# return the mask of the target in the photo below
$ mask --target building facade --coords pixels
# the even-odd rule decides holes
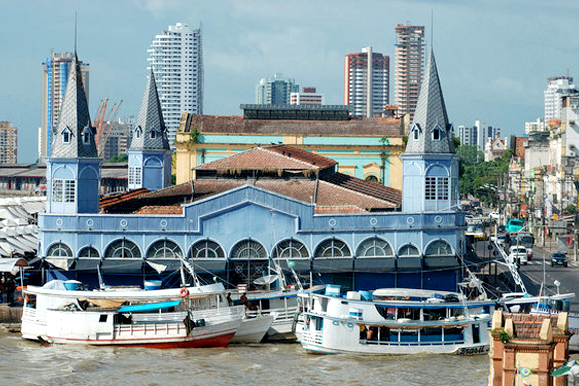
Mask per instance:
[[[195,166],[238,153],[259,145],[280,144],[292,145],[337,161],[339,171],[354,177],[375,182],[398,189],[402,188],[402,170],[399,156],[403,151],[403,118],[351,118],[348,106],[304,106],[242,105],[244,116],[194,116],[184,114],[181,127],[177,135],[176,154],[177,183],[183,183],[195,177]]]
[[[455,136],[459,138],[461,145],[476,146],[477,144],[477,130],[475,126],[470,126],[460,125],[455,128]]]
[[[389,57],[372,51],[372,47],[364,47],[360,53],[351,53],[345,56],[344,91],[344,104],[352,107],[352,114],[356,117],[369,117],[382,116],[386,107],[389,103],[390,73]]]
[[[489,139],[493,139],[501,136],[501,127],[494,127],[489,125],[484,121],[476,120],[474,126],[474,130],[476,131],[477,139],[476,143],[478,150],[484,152],[486,147],[486,145]]]
[[[17,164],[17,153],[18,155],[17,143],[18,129],[9,122],[2,121],[0,124],[0,164]]]
[[[158,87],[163,114],[168,132],[169,144],[173,146],[175,135],[180,123],[181,112],[186,111],[193,114],[203,114],[203,87],[204,75],[202,41],[201,29],[192,29],[188,24],[177,23],[170,26],[160,34],[155,36],[149,50],[149,69],[153,71]]]
[[[295,84],[295,79],[282,77],[284,76],[279,73],[275,73],[273,77],[260,79],[256,87],[256,95],[255,104],[280,105],[290,104],[290,97],[291,93],[299,92],[299,85]]]
[[[303,87],[301,92],[292,92],[290,95],[290,105],[300,105],[315,106],[319,106],[324,104],[324,95],[317,93],[316,87]]]
[[[565,96],[576,94],[579,92],[578,88],[574,85],[572,77],[566,76],[562,76],[558,77],[551,77],[547,79],[547,87],[544,92],[544,103],[545,117],[544,121],[546,125],[551,121],[557,119],[561,119],[561,98]]]
[[[409,114],[412,120],[415,110],[421,85],[425,60],[424,26],[399,25],[395,26],[396,39],[395,50],[394,85],[395,89],[394,94],[394,103],[398,108],[398,114],[402,115]]]
[[[285,145],[258,147],[196,166],[197,179],[151,192],[143,188],[100,201],[100,210],[82,210],[77,199],[93,202],[99,186],[93,186],[94,192],[74,190],[69,186],[86,187],[86,179],[99,173],[100,165],[92,156],[96,149],[86,131],[65,121],[58,123],[80,133],[85,142],[72,147],[84,151],[65,154],[66,129],[62,129],[62,142],[52,150],[47,175],[52,191],[48,197],[63,197],[57,206],[53,201],[46,212],[39,215],[39,255],[47,278],[77,279],[97,286],[97,269],[106,284],[142,284],[144,278],[162,278],[165,285],[179,285],[179,278],[174,273],[186,258],[202,279],[222,281],[227,285],[247,284],[251,288],[257,278],[267,274],[272,264],[285,268],[291,266],[303,278],[313,277],[315,281],[338,284],[355,289],[395,287],[455,290],[462,280],[466,247],[464,232],[465,216],[453,204],[457,199],[456,190],[457,157],[454,150],[433,55],[423,84],[424,95],[420,98],[413,127],[424,135],[406,149],[405,165],[410,174],[406,193],[339,172],[336,161],[296,147]],[[65,105],[69,106],[69,94],[81,113],[85,102],[67,89]],[[275,111],[252,108],[247,113],[276,115]],[[78,166],[65,175],[56,174],[72,163]],[[315,110],[307,112],[319,116],[329,111]],[[83,169],[95,167],[96,173],[83,173]],[[57,181],[69,175],[74,183]],[[418,199],[422,201],[417,205],[407,203]],[[195,125],[194,129],[204,131],[204,127]],[[64,195],[59,194],[61,186],[65,186]]]
[[[43,72],[42,83],[42,116],[41,127],[39,131],[39,162],[44,162],[44,158],[50,154],[51,140],[53,136],[53,131],[57,124],[60,114],[62,104],[73,59],[73,55],[71,52],[57,53],[53,52],[42,65]],[[88,99],[89,91],[89,72],[90,68],[89,64],[80,62],[81,76]]]

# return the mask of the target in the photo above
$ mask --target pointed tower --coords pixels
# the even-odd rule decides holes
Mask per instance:
[[[401,155],[403,162],[403,185],[402,210],[406,212],[450,211],[455,209],[458,203],[458,157],[455,153],[454,143],[451,134],[451,125],[449,124],[433,51],[431,51],[424,78],[422,82],[414,118],[408,134],[408,140],[405,153]]]
[[[143,188],[153,191],[170,186],[171,182],[171,172],[172,154],[168,142],[167,133],[163,118],[154,75],[151,69],[140,109],[136,127],[133,132],[132,141],[128,153],[128,190]]]
[[[48,189],[47,206],[47,213],[53,213],[74,214],[79,213],[97,213],[99,209],[99,196],[100,166],[101,160],[98,156],[95,141],[96,130],[91,124],[87,99],[83,85],[80,67],[77,55],[75,53],[64,96],[56,129],[52,134],[50,152],[49,156],[46,160],[47,168],[47,185]]]

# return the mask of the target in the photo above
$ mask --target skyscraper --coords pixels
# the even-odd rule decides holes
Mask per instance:
[[[295,79],[287,78],[283,77],[281,73],[276,73],[270,78],[262,78],[256,87],[256,104],[272,104],[277,105],[290,104],[290,93],[299,91],[299,85],[295,84]]]
[[[57,125],[70,71],[73,59],[73,54],[68,51],[63,53],[52,53],[43,64],[42,126],[39,132],[39,161],[43,162],[45,157],[49,155],[52,138],[52,131]],[[81,62],[79,62],[82,80],[87,98],[89,94],[89,65]]]
[[[547,87],[544,92],[545,125],[548,125],[549,121],[555,119],[561,119],[561,98],[564,96],[578,93],[579,91],[573,83],[573,78],[568,76],[561,76],[559,77],[554,77],[548,78]]]
[[[175,135],[180,123],[181,113],[185,111],[195,114],[203,114],[203,65],[201,29],[192,29],[188,24],[176,23],[176,25],[171,25],[161,34],[155,36],[148,51],[150,55],[148,59],[149,63],[149,69],[153,71],[156,81],[164,120],[167,128],[169,144],[173,146]]]
[[[11,122],[0,122],[0,163],[13,164],[17,163],[17,128],[12,126]]]
[[[418,99],[423,72],[425,52],[424,35],[424,26],[407,26],[398,24],[395,28],[396,35],[395,52],[395,64],[394,75],[395,89],[394,102],[398,109],[400,115],[410,114],[412,120]]]
[[[353,116],[364,117],[380,116],[389,102],[389,56],[385,56],[380,53],[372,53],[372,47],[364,47],[361,53],[351,53],[345,56],[344,95],[344,104],[349,105],[353,107]]]

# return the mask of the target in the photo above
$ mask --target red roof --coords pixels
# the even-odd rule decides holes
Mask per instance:
[[[139,189],[131,190],[127,192],[118,193],[107,195],[101,198],[99,206],[99,210],[106,212],[106,208],[124,201],[128,201],[143,195],[149,192],[149,190],[144,188]]]
[[[291,170],[313,170],[329,168],[338,165],[336,161],[292,146],[282,145],[264,147],[255,147],[246,151],[197,166],[195,170]]]

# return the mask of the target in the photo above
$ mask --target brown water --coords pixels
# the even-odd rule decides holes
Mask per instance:
[[[333,385],[398,385],[402,386],[425,385],[431,386],[438,385],[488,385],[489,358],[485,355],[467,357],[447,355],[377,356],[339,355],[309,355],[297,344],[234,345],[224,349],[186,349],[162,350],[139,348],[99,348],[83,346],[54,346],[43,347],[36,343],[22,340],[19,334],[8,334],[0,332],[0,385],[193,385]]]

